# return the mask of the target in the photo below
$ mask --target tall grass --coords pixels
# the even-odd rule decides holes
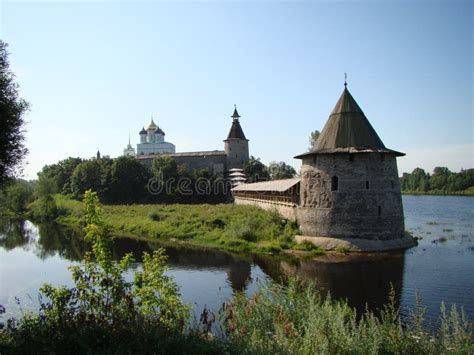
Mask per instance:
[[[173,204],[153,205],[103,205],[104,221],[112,228],[114,233],[119,235],[162,240],[175,240],[201,246],[210,246],[220,249],[232,251],[253,251],[276,252],[289,248],[293,245],[293,236],[297,234],[298,229],[296,224],[281,218],[277,213],[267,211],[251,206],[241,206],[229,204],[211,205],[206,204],[194,205]],[[55,199],[58,207],[64,213],[58,220],[65,224],[80,227],[83,213],[80,203],[61,195],[56,195]]]
[[[286,287],[274,284],[265,286],[251,298],[240,295],[229,305],[225,306],[223,321],[233,350],[240,354],[445,354],[449,353],[464,354],[474,354],[472,324],[466,320],[465,315],[454,307],[449,312],[441,305],[441,327],[431,334],[423,328],[423,308],[419,306],[413,314],[409,325],[402,325],[393,294],[390,303],[386,305],[379,318],[369,312],[359,316],[344,302],[337,302],[328,298],[323,299],[312,284],[303,284],[295,280],[291,280]]]

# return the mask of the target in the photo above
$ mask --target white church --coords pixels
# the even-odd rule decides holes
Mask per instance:
[[[135,150],[130,143],[130,138],[128,144],[124,151],[124,156],[135,156],[155,154],[174,154],[176,150],[174,144],[165,141],[165,132],[158,126],[154,122],[152,116],[151,121],[146,130],[144,128],[139,132],[140,138],[140,142],[137,146],[137,150],[135,154]]]

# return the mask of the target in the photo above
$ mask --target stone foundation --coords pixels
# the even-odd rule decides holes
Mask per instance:
[[[303,236],[299,235],[295,236],[295,240],[300,243],[304,241],[309,241],[314,245],[328,251],[335,250],[338,248],[343,248],[349,251],[356,252],[375,252],[407,249],[417,245],[417,241],[410,235],[406,234],[403,238],[392,239],[388,240],[383,240],[352,238],[339,238],[323,237]]]

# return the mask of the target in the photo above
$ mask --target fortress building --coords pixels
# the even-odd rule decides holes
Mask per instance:
[[[225,173],[232,169],[232,172],[241,171],[244,165],[249,159],[249,145],[239,121],[240,117],[235,106],[232,117],[232,125],[228,135],[224,142],[224,150],[220,150],[189,152],[177,152],[174,144],[165,141],[165,133],[160,127],[156,125],[152,119],[146,130],[143,128],[140,132],[140,142],[137,146],[136,158],[146,166],[151,167],[153,159],[159,156],[169,156],[174,158],[178,166],[182,165],[187,167],[188,170],[207,170],[210,174]],[[130,143],[124,151],[124,156],[135,155],[135,152]]]
[[[257,205],[268,209],[277,208],[285,217],[294,219],[298,222],[302,236],[297,237],[297,241],[308,240],[317,245],[329,249],[339,247],[364,251],[398,249],[413,246],[416,242],[409,236],[405,235],[404,217],[396,158],[406,154],[387,149],[348,90],[345,82],[345,88],[323,129],[313,150],[294,157],[302,160],[301,178],[251,184],[243,184],[234,188],[233,192],[236,203]]]

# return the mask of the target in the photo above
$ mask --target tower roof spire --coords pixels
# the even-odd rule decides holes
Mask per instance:
[[[240,118],[240,116],[237,111],[236,105],[234,103],[234,112],[232,116],[233,120],[231,128],[228,135],[227,139],[241,139],[246,140],[246,138],[238,119]]]
[[[341,95],[329,117],[312,151],[298,156],[295,158],[301,158],[307,155],[316,154],[346,153],[363,152],[371,152],[392,153],[398,156],[404,155],[404,153],[397,152],[386,148],[382,141],[347,88],[347,82],[345,82],[345,87]]]
[[[235,103],[234,105],[234,111],[232,116],[231,117],[235,119],[237,119],[241,117],[238,113],[237,108]]]

